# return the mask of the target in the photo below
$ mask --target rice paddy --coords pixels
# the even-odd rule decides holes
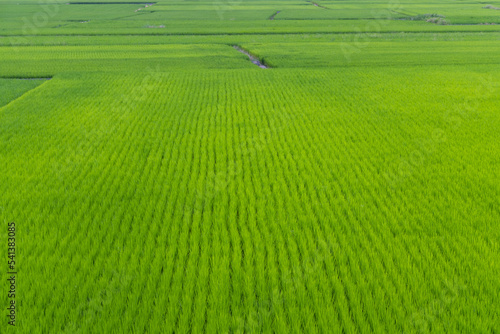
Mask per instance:
[[[500,7],[500,3],[457,2],[281,1],[186,1],[75,3],[23,1],[16,3],[0,0],[0,237],[3,253],[1,299],[4,310],[0,333],[495,333],[500,332],[500,178],[500,106],[499,11],[484,6]],[[15,296],[11,296],[9,282],[10,224],[15,221]],[[441,15],[446,24],[428,23],[426,14]],[[15,322],[9,317],[11,301],[15,301]]]

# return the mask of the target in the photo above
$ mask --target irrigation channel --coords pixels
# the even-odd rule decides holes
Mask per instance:
[[[233,45],[233,49],[234,48],[238,51],[248,56],[252,63],[255,65],[259,66],[261,68],[266,69],[270,68],[261,62],[259,58],[253,55],[247,51],[236,45]]]

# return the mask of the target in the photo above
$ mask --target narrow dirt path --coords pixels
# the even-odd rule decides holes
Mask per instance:
[[[157,3],[148,3],[144,5],[146,6],[144,7],[142,7],[134,11],[137,12],[152,6],[156,4]]]
[[[277,17],[275,16],[281,12],[279,11],[276,12],[268,18],[270,19],[268,20],[274,20],[275,17]]]
[[[329,8],[328,8],[318,4],[319,3],[313,2],[311,1],[312,4],[317,7],[324,9],[331,9]]]
[[[254,65],[259,66],[260,68],[267,69],[271,67],[267,66],[261,62],[259,58],[253,55],[247,51],[240,47],[236,45],[233,45],[233,48],[242,53],[248,56],[251,61]]]

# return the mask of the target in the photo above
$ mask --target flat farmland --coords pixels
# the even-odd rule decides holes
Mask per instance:
[[[179,1],[40,4],[34,1],[0,2],[0,238],[2,246],[2,333],[497,333],[500,329],[500,182],[497,174],[500,166],[500,52],[499,4],[447,1],[437,2]],[[15,222],[15,242],[8,226]],[[14,296],[11,280],[15,274]]]

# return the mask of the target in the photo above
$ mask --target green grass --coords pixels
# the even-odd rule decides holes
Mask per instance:
[[[500,141],[499,26],[474,24],[491,21],[499,13],[473,1],[400,1],[398,5],[368,1],[317,1],[324,9],[306,1],[162,1],[136,12],[141,5],[121,4],[61,5],[54,16],[32,28],[26,27],[43,8],[35,0],[21,1],[19,5],[0,0],[0,224],[0,240],[4,255],[0,302],[5,311],[0,333],[495,333],[499,331],[500,251]],[[15,329],[7,324],[7,222],[16,221],[17,316]],[[420,20],[399,20],[433,13],[443,15],[450,25],[439,25]],[[261,69],[231,46],[241,46],[273,68]],[[12,79],[50,77],[47,81]],[[280,10],[274,21],[267,18]]]

